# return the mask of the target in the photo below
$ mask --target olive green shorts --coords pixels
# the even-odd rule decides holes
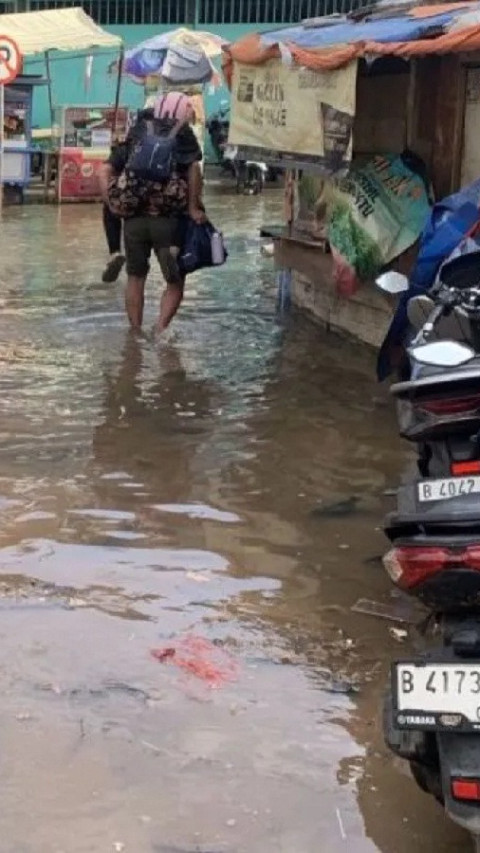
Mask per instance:
[[[150,266],[149,262],[152,249],[157,258],[165,281],[170,284],[182,284],[183,280],[177,264],[175,249],[179,250],[181,243],[181,234],[180,219],[176,217],[165,217],[144,215],[125,220],[124,229],[124,238],[127,274],[140,277],[144,277],[148,274]]]

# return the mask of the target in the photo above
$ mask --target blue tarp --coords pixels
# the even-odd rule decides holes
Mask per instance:
[[[412,297],[426,293],[434,283],[440,268],[480,219],[480,179],[449,197],[435,204],[421,238],[417,260],[410,278],[409,290],[401,297],[386,337],[380,351],[377,364],[377,374],[380,381],[388,377],[391,371],[390,355],[393,348],[403,345],[409,325],[407,314],[407,304]]]
[[[432,29],[447,28],[459,15],[466,8],[459,4],[458,9],[426,18],[416,18],[406,15],[357,23],[353,22],[333,24],[329,26],[311,27],[297,26],[261,34],[261,41],[264,46],[280,43],[290,42],[304,48],[314,49],[334,45],[367,41],[374,41],[382,43],[402,42],[413,41],[426,37]]]

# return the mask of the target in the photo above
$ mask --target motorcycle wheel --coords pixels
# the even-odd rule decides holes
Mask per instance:
[[[409,762],[411,772],[414,779],[418,786],[426,793],[432,795],[439,804],[443,806],[444,802],[440,775],[437,768],[422,764],[417,761],[412,760]],[[479,847],[478,853],[480,853]]]

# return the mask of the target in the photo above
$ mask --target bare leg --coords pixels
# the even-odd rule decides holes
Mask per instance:
[[[144,299],[144,292],[146,277],[141,277],[130,275],[128,277],[125,298],[125,304],[126,310],[131,327],[136,330],[141,328],[143,319]]]
[[[161,298],[159,318],[156,325],[156,331],[161,333],[166,329],[177,312],[183,299],[184,288],[183,284],[167,284]]]

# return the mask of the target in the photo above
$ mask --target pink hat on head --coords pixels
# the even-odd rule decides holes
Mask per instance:
[[[178,92],[171,92],[167,94],[157,96],[154,103],[154,117],[158,119],[171,119],[181,123],[188,121],[192,115],[193,111],[193,106],[191,100],[186,94]]]

